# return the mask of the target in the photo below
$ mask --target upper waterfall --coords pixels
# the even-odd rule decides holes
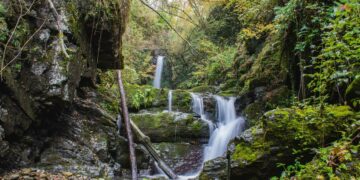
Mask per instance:
[[[161,88],[161,79],[163,68],[163,66],[164,56],[157,56],[156,70],[155,74],[154,83],[153,81],[153,86],[156,88]]]

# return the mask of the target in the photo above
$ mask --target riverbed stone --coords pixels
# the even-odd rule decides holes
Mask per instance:
[[[153,144],[160,156],[171,169],[173,169],[176,174],[188,174],[195,173],[201,169],[198,168],[201,168],[203,161],[203,145],[186,143],[180,143],[165,142],[161,143],[155,143]]]
[[[224,157],[219,157],[212,160],[207,161],[204,165],[203,170],[200,175],[199,179],[202,180],[214,180],[227,179],[228,177],[228,159]]]

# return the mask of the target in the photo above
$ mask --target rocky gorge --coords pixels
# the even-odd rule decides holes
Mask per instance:
[[[123,108],[120,104],[120,97],[115,70],[121,70],[135,142],[136,165],[139,179],[171,179],[165,168],[170,169],[178,179],[350,179],[360,178],[359,141],[360,137],[359,88],[359,19],[356,15],[360,8],[359,3],[352,1],[327,2],[290,0],[228,1],[211,2],[196,0],[169,1],[117,0],[2,0],[0,7],[0,179],[132,179],[130,153]]]

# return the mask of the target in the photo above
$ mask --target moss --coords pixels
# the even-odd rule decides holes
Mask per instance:
[[[246,123],[247,121],[248,126],[252,126],[255,125],[256,121],[262,116],[264,109],[264,104],[261,102],[257,102],[247,105],[243,112],[247,120]]]
[[[194,121],[191,125],[191,129],[196,133],[202,132],[200,131],[203,129],[203,125],[199,122],[198,121]]]
[[[1,42],[5,42],[6,38],[7,38],[8,32],[7,23],[6,23],[4,18],[2,16],[1,18],[1,13],[0,16],[0,40]]]
[[[343,118],[350,117],[354,115],[354,113],[349,106],[327,106],[325,109],[326,113],[334,117],[335,118]]]
[[[355,113],[351,111],[351,108],[347,106],[337,106],[329,105],[324,108],[324,112],[321,112],[319,108],[311,106],[307,106],[301,109],[296,107],[292,108],[287,108],[277,109],[267,112],[262,120],[266,130],[268,139],[275,139],[280,143],[287,143],[295,148],[302,149],[310,147],[315,147],[335,139],[341,137],[341,132],[346,132],[349,128],[350,125],[356,121]]]
[[[215,92],[215,87],[206,85],[200,85],[202,86],[198,86],[191,89],[188,91],[195,92],[199,92],[197,93],[206,92]]]
[[[218,94],[218,95],[226,97],[232,97],[236,96],[237,92],[234,90],[227,90],[225,91],[220,91]]]
[[[254,148],[244,143],[239,143],[241,144],[237,144],[235,148],[235,151],[232,155],[232,160],[240,161],[245,161],[247,162],[243,164],[247,164],[256,160],[259,156],[263,154],[263,151],[259,149]]]
[[[155,142],[163,142],[180,141],[184,140],[188,138],[204,138],[208,137],[208,125],[188,114],[183,114],[180,119],[176,114],[163,112],[162,113],[150,114],[151,113],[139,114],[132,114],[131,119],[137,124],[139,128]]]

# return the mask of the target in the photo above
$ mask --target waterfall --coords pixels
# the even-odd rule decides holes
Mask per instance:
[[[169,90],[168,95],[168,111],[171,112],[172,110],[172,90]]]
[[[207,123],[209,127],[210,133],[212,133],[214,129],[214,125],[211,121],[207,119],[204,109],[203,97],[197,94],[193,93],[191,93],[192,101],[192,108],[194,112],[200,116],[201,120]]]
[[[163,64],[164,56],[157,56],[157,60],[156,69],[155,76],[154,80],[153,85],[155,88],[161,88],[161,79],[163,67]]]
[[[236,99],[233,97],[226,99],[224,97],[216,96],[215,95],[215,99],[217,103],[217,128],[211,133],[208,145],[205,147],[204,154],[204,162],[224,155],[227,149],[228,143],[240,133],[243,129],[245,120],[241,117],[237,117],[234,104]]]

